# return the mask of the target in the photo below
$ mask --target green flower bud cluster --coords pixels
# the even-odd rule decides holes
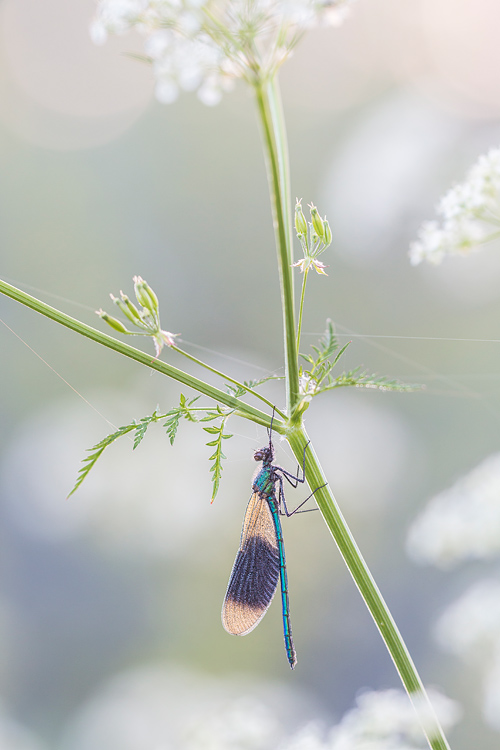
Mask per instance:
[[[327,219],[323,220],[319,214],[317,208],[311,203],[310,210],[311,218],[314,231],[313,235],[314,239],[323,241],[325,248],[332,242],[332,234]]]
[[[159,356],[164,345],[173,346],[177,335],[161,329],[160,322],[158,297],[145,280],[136,275],[133,279],[136,299],[140,307],[136,306],[127,295],[120,291],[120,298],[110,294],[112,300],[124,315],[141,332],[128,330],[124,324],[101,309],[97,313],[107,324],[120,333],[132,335],[147,335],[153,338],[157,356]]]
[[[292,265],[299,267],[302,272],[307,272],[310,268],[314,268],[318,274],[327,275],[324,270],[326,266],[316,258],[332,243],[332,233],[328,221],[321,217],[316,207],[312,204],[309,206],[311,219],[309,225],[302,210],[301,201],[297,199],[295,209],[295,227],[297,236],[303,249],[304,257]]]
[[[297,237],[301,240],[307,236],[308,227],[307,222],[302,210],[301,201],[297,200],[295,208],[295,226]]]

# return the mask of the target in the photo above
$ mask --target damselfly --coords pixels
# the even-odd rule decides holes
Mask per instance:
[[[303,506],[316,490],[294,510],[289,512],[286,504],[283,483],[283,477],[295,488],[305,482],[305,459],[307,444],[304,449],[302,476],[291,474],[281,467],[273,464],[272,421],[268,445],[254,453],[254,459],[262,462],[262,467],[254,479],[252,487],[253,493],[248,504],[243,525],[240,544],[231,574],[222,609],[222,623],[227,632],[236,635],[246,635],[257,626],[265,614],[274,596],[280,577],[284,638],[287,657],[292,670],[297,662],[291,628],[286,565],[280,515],[292,516]]]

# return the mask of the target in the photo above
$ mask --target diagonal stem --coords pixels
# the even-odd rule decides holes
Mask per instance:
[[[230,408],[235,409],[238,414],[268,428],[271,424],[271,418],[266,414],[235,397],[167,363],[155,358],[108,335],[52,307],[21,290],[0,279],[0,292],[60,324],[104,346],[153,369],[201,393]],[[284,424],[275,420],[272,427],[279,432],[284,432]]]
[[[309,440],[301,423],[302,414],[294,411],[300,399],[297,354],[298,337],[295,331],[292,269],[291,220],[291,210],[286,139],[277,83],[273,81],[257,87],[256,92],[265,149],[279,267],[284,327],[287,390],[288,428],[286,435],[295,456],[300,463]],[[318,506],[345,562],[370,612],[392,658],[402,681],[415,708],[429,745],[434,750],[449,750],[449,745],[430,703],[422,682],[401,635],[384,600],[338,507],[311,444],[306,452],[306,476],[311,492],[320,487],[315,493]],[[303,294],[299,313],[302,320]]]
[[[305,475],[311,491],[317,488],[314,495],[317,504],[358,589],[365,602],[382,637],[418,716],[429,745],[434,750],[449,750],[449,746],[443,731],[431,705],[426,691],[408,650],[393,618],[378,588],[338,506],[304,428],[300,427],[289,431],[286,436],[296,458],[299,463],[303,460],[304,452],[306,456]]]
[[[234,379],[199,359],[188,353],[174,344],[170,348],[200,366],[217,375],[223,379],[245,390],[245,392],[257,398],[267,405],[284,419],[286,418],[282,411],[278,408],[270,401],[261,394],[250,387],[248,387],[239,381]]]

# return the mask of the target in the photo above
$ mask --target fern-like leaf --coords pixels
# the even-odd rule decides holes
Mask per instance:
[[[179,424],[182,414],[179,409],[174,409],[165,414],[168,418],[166,422],[162,425],[165,427],[171,445],[173,445],[175,440]]]
[[[145,417],[140,419],[135,430],[133,448],[135,450],[143,439],[150,424],[158,421],[159,417],[157,408],[152,415]]]
[[[179,407],[174,408],[168,412],[163,416],[168,418],[166,422],[162,425],[165,427],[171,446],[174,443],[179,425],[180,419],[184,418],[192,422],[198,421],[198,418],[192,414],[190,407],[201,397],[198,396],[188,401],[186,397],[181,393]]]
[[[133,449],[137,448],[144,438],[148,428],[153,423],[164,419],[168,420],[164,424],[171,444],[173,444],[177,431],[180,419],[184,418],[196,423],[199,419],[191,408],[194,403],[198,400],[199,396],[189,400],[181,393],[179,406],[165,414],[159,414],[157,408],[151,415],[141,418],[138,422],[134,420],[129,424],[121,427],[115,432],[107,436],[89,450],[90,455],[84,458],[77,476],[77,481],[67,497],[69,497],[78,489],[106,448],[119,438],[130,432],[134,431]],[[221,411],[212,418],[223,415]]]
[[[300,370],[301,393],[303,397],[298,408],[306,408],[312,397],[334,388],[350,386],[383,390],[400,391],[413,391],[422,387],[414,384],[404,384],[395,379],[391,379],[364,371],[359,366],[334,378],[332,371],[350,344],[350,342],[339,348],[339,342],[335,335],[332,322],[327,320],[327,329],[318,346],[311,347],[315,353],[315,357],[309,354],[300,356],[309,364]]]
[[[89,448],[90,455],[82,460],[83,465],[79,470],[76,483],[68,495],[68,498],[78,489],[106,448],[119,438],[128,433],[136,429],[141,425],[134,421],[131,424],[121,427],[115,432],[108,435],[90,449]]]
[[[391,391],[413,391],[422,389],[423,386],[416,384],[410,384],[402,383],[396,379],[391,379],[375,374],[370,374],[359,367],[350,371],[343,373],[323,389],[328,390],[334,388],[348,386],[352,386],[362,388],[370,388]]]
[[[212,426],[203,428],[208,434],[216,436],[213,440],[207,442],[207,446],[216,448],[209,460],[214,462],[210,468],[212,475],[212,482],[213,488],[211,502],[213,502],[217,494],[223,469],[222,462],[226,457],[222,450],[222,441],[230,438],[234,435],[224,432],[225,423],[232,412],[223,412],[219,405],[215,410],[207,414],[201,421],[210,421],[221,417],[221,422],[219,426]]]
[[[227,391],[237,398],[242,396],[249,391],[271,380],[280,380],[285,379],[281,376],[276,376],[272,375],[270,376],[266,376],[260,379],[252,380],[244,380],[242,386],[237,386],[233,384],[226,384]]]

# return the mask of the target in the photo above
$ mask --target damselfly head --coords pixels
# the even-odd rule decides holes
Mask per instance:
[[[274,450],[272,444],[270,444],[254,452],[254,459],[257,461],[262,461],[265,463],[272,463],[274,456]]]

